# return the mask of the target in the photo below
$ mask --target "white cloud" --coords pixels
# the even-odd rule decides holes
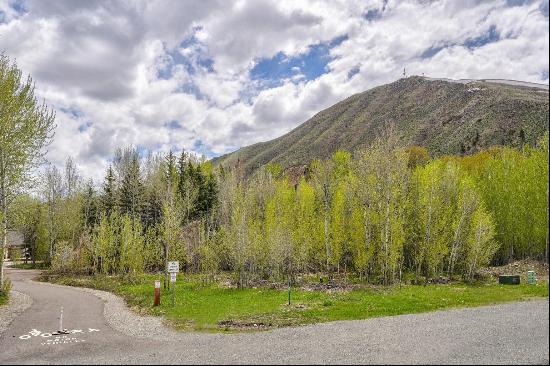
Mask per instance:
[[[531,1],[519,6],[509,7],[505,1],[370,1],[262,0],[229,2],[220,0],[200,1],[61,1],[49,2],[30,0],[24,4],[25,12],[18,12],[10,1],[0,0],[0,49],[17,61],[20,68],[35,79],[39,95],[57,110],[57,129],[55,141],[49,149],[48,158],[60,167],[68,154],[74,157],[86,177],[100,178],[116,146],[135,144],[158,152],[172,148],[193,150],[199,140],[207,150],[220,154],[245,145],[274,138],[290,130],[324,108],[355,93],[399,78],[404,67],[411,74],[456,78],[506,78],[548,83],[548,18],[542,1]],[[270,58],[282,52],[288,60],[307,53],[311,45],[327,42],[347,34],[345,42],[331,47],[327,72],[313,80],[308,80],[307,63],[288,71],[290,76],[265,89],[266,84],[252,79],[249,72],[261,59]],[[491,28],[499,35],[499,40],[467,47],[474,40],[490,35]]]

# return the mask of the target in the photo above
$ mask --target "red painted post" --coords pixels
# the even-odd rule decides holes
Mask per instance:
[[[158,281],[155,281],[154,299],[154,306],[159,306],[160,304],[160,281],[157,280]]]

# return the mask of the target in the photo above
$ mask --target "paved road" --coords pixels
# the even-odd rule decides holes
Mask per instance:
[[[103,317],[103,302],[92,295],[75,289],[51,286],[30,281],[30,271],[8,270],[15,290],[31,295],[34,301],[32,306],[14,321],[9,329],[0,336],[0,364],[73,363],[217,363],[224,364],[247,363],[298,363],[302,364],[351,363],[370,364],[374,363],[489,364],[549,364],[549,308],[547,299],[520,303],[355,321],[346,321],[283,329],[266,332],[239,334],[205,334],[189,333],[179,335],[176,340],[154,340],[129,337],[110,328]],[[49,334],[58,328],[59,308],[64,307],[64,327],[78,332],[59,338]],[[30,333],[34,329],[42,333]]]

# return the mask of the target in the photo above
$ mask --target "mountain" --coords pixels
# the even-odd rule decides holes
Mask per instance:
[[[549,122],[548,86],[507,80],[462,80],[434,79],[414,76],[380,86],[352,96],[320,112],[290,132],[273,140],[248,146],[214,159],[213,164],[234,165],[239,161],[248,173],[260,166],[271,162],[281,164],[284,169],[306,166],[312,159],[329,157],[337,148],[351,151],[367,146],[375,139],[381,128],[387,122],[392,123],[402,138],[404,146],[417,145],[426,147],[432,156],[447,154],[469,154],[492,145],[520,146],[525,143],[533,145],[548,128]]]

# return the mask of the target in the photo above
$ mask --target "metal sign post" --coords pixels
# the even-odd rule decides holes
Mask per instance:
[[[175,304],[175,284],[177,276],[177,274],[179,271],[179,262],[177,261],[172,261],[168,262],[168,267],[167,269],[170,274],[170,278],[172,285],[172,306],[176,305]]]
[[[289,277],[288,286],[288,306],[292,305],[291,304],[291,280]]]
[[[63,331],[64,330],[63,325],[63,306],[61,306],[60,319],[59,327],[59,331]]]
[[[62,305],[60,310],[59,325],[59,330],[51,333],[51,335],[56,335],[69,334],[69,332],[68,330],[63,328],[63,311],[64,309]]]
[[[172,272],[169,274],[171,275],[172,291],[172,306],[176,305],[175,304],[174,296],[175,289],[175,285],[177,274],[178,273]]]
[[[154,301],[154,306],[159,306],[160,304],[160,280],[156,280],[155,283]]]

